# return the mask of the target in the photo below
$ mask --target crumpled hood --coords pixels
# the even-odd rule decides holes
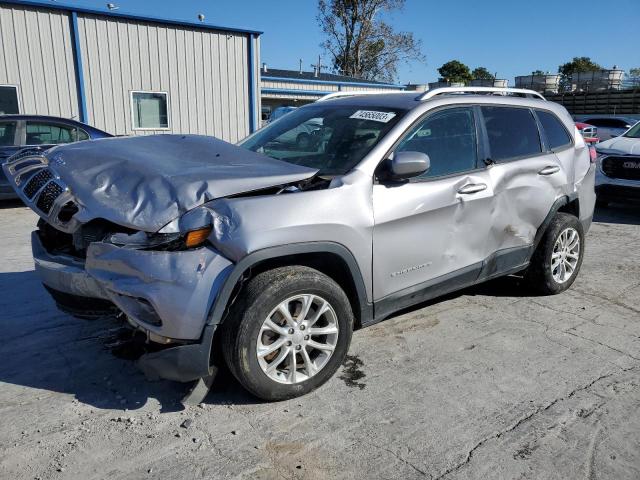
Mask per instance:
[[[599,150],[615,151],[619,153],[636,155],[640,155],[640,139],[624,137],[617,137],[598,143],[596,147]]]
[[[102,218],[123,226],[150,232],[154,232],[189,210],[213,199],[307,179],[316,174],[317,170],[295,165],[256,153],[212,137],[193,135],[155,135],[147,136],[103,139],[60,146],[48,151],[49,165],[69,188],[81,209],[74,217],[81,222]]]

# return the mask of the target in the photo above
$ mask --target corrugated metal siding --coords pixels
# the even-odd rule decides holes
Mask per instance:
[[[6,5],[0,5],[0,84],[17,85],[22,114],[51,115],[77,119],[79,114],[76,82],[70,28],[70,22],[68,13]]]
[[[164,133],[192,133],[213,135],[233,143],[249,133],[248,34],[194,30],[166,25],[80,14],[78,20],[87,101],[88,123],[118,135]],[[168,92],[169,130],[133,131],[131,107],[131,91]]]

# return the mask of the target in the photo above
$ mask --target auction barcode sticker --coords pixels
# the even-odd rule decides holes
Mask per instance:
[[[379,122],[386,123],[396,116],[396,113],[390,112],[371,111],[363,110],[358,110],[348,118],[357,119],[370,120]]]

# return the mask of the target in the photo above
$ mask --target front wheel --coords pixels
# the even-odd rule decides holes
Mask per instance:
[[[240,294],[223,326],[223,351],[226,362],[234,375],[245,388],[258,397],[267,400],[282,400],[306,394],[326,382],[335,372],[343,361],[349,348],[353,326],[353,315],[349,301],[343,291],[335,281],[318,271],[307,267],[294,266],[278,268],[261,273],[252,279]]]
[[[547,229],[531,259],[530,265],[525,274],[525,280],[532,288],[539,293],[548,295],[560,293],[569,288],[576,278],[582,264],[584,252],[584,235],[582,225],[575,216],[564,213],[558,213]]]

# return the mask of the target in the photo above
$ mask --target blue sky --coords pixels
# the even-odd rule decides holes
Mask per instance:
[[[605,2],[542,0],[521,3],[516,0],[461,0],[455,1],[407,0],[405,9],[392,15],[389,20],[397,29],[411,32],[422,41],[427,64],[414,63],[399,67],[399,81],[421,83],[437,80],[437,68],[448,60],[458,59],[471,67],[484,66],[513,83],[513,76],[527,74],[536,69],[555,72],[560,64],[576,56],[588,56],[607,68],[617,65],[622,68],[640,67],[640,0],[617,0],[609,5]],[[203,13],[206,17],[205,23],[248,28],[263,31],[260,58],[274,68],[298,69],[298,59],[302,58],[308,71],[320,52],[322,37],[316,21],[317,5],[316,0],[133,0],[125,1],[109,0],[120,6],[120,12],[196,21],[196,14]],[[53,4],[69,4],[104,9],[107,1],[86,0],[72,1],[61,0]]]

